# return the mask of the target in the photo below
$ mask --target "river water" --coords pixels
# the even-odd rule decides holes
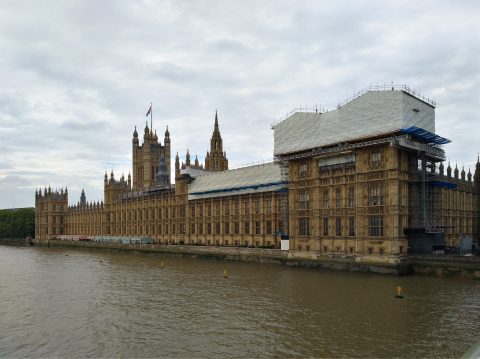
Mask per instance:
[[[0,246],[0,357],[167,357],[171,358],[280,357],[458,357],[480,338],[480,281],[457,278],[440,278],[416,276],[399,277],[314,270],[248,263],[98,251]],[[399,285],[404,288],[405,299],[394,299],[395,289]],[[228,269],[231,278],[223,279],[223,269]]]

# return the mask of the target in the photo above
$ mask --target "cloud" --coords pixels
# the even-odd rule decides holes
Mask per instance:
[[[141,133],[146,121],[145,113],[151,101],[154,109],[154,125],[161,139],[168,124],[172,138],[172,152],[184,156],[186,149],[203,159],[212,133],[215,108],[219,111],[220,127],[230,164],[239,165],[272,158],[274,136],[269,125],[295,107],[316,105],[332,109],[340,101],[369,84],[396,82],[409,85],[438,100],[436,131],[454,141],[446,147],[448,158],[470,167],[476,161],[480,86],[480,65],[477,60],[480,45],[480,7],[476,1],[452,2],[443,1],[403,2],[364,1],[350,2],[228,1],[119,1],[101,4],[92,0],[65,3],[52,0],[40,3],[19,0],[5,2],[0,8],[0,143],[0,177],[30,181],[7,190],[0,188],[0,207],[11,207],[13,196],[20,202],[32,205],[35,186],[68,186],[73,203],[83,187],[91,200],[102,198],[104,170],[127,174],[130,167],[132,133],[135,124]]]

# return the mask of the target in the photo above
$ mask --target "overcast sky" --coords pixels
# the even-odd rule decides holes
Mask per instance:
[[[68,186],[70,203],[76,203],[83,187],[89,200],[103,200],[103,178],[105,170],[113,170],[117,179],[131,169],[131,139],[135,124],[143,134],[149,102],[153,102],[153,123],[162,141],[167,124],[171,133],[172,157],[178,151],[183,158],[187,148],[203,162],[213,128],[215,109],[218,109],[220,129],[231,167],[273,159],[273,134],[270,125],[295,107],[316,105],[332,109],[341,101],[370,84],[406,84],[437,101],[436,133],[452,140],[445,148],[449,160],[473,169],[480,146],[480,1],[470,1],[186,1],[7,1],[0,1],[0,208],[34,206],[34,188]]]

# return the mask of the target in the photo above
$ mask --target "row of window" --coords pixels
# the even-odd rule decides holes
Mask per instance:
[[[200,203],[196,205],[194,204],[190,205],[190,216],[195,217],[197,213],[201,218],[204,214],[204,207],[206,208],[206,212],[207,216],[212,216],[212,205],[208,204],[204,206],[203,203]],[[233,213],[237,215],[240,214],[240,208],[243,214],[250,214],[250,201],[247,199],[243,199],[241,203],[238,201],[233,201]],[[272,213],[272,199],[268,197],[263,199],[263,212],[267,214]],[[258,214],[262,211],[260,199],[253,199],[253,212]],[[223,205],[223,215],[230,215],[230,204],[226,201]],[[214,205],[215,215],[220,217],[221,213],[221,205],[218,203]]]
[[[189,225],[184,223],[172,224],[167,224],[163,225],[159,224],[147,225],[148,230],[146,233],[150,233],[150,230],[158,234],[186,234],[187,227],[190,229],[189,233],[192,234],[203,235],[207,234],[209,235],[214,234],[218,235],[223,234],[228,235],[233,234],[238,235],[242,234],[247,235],[253,234],[258,235],[271,235],[275,233],[274,222],[269,220],[264,223],[263,228],[261,220],[253,222],[247,221],[235,222],[231,224],[230,222],[201,223],[192,223]],[[83,230],[90,227],[93,231],[94,226],[69,225],[74,232]],[[143,229],[143,226],[132,226],[133,232],[137,232],[139,227]],[[279,221],[277,228],[282,228],[282,221]],[[123,226],[125,234],[127,227]]]
[[[384,188],[383,183],[370,183],[368,186],[369,206],[378,206],[384,204]],[[299,190],[298,195],[298,209],[310,209],[310,197],[309,188]],[[347,188],[347,207],[352,208],[356,206],[356,202],[355,187],[352,186]],[[334,188],[334,207],[339,208],[343,207],[343,192],[341,188]],[[327,209],[330,207],[330,189],[323,189],[321,202],[322,204],[322,208]]]
[[[371,168],[373,169],[382,167],[383,161],[383,154],[381,149],[377,148],[378,149],[373,149],[369,154],[369,163]],[[298,178],[305,178],[310,176],[310,162],[306,161],[298,164]]]
[[[178,213],[179,218],[186,218],[186,205],[182,204],[178,206],[178,212],[176,207],[150,208],[151,209],[130,210],[114,213],[107,213],[107,221],[114,220],[140,220],[147,219],[176,218]],[[212,216],[212,205],[200,203],[198,204],[190,204],[190,217],[202,217],[206,214],[208,217]],[[270,214],[272,213],[272,198],[263,198],[263,208],[262,208],[260,199],[253,199],[253,213],[257,214],[261,213]],[[235,215],[239,215],[241,208],[242,214],[249,215],[250,213],[250,203],[248,199],[244,199],[241,203],[238,201],[233,202],[232,208]],[[230,204],[226,201],[222,206],[218,203],[213,206],[215,216],[225,215],[226,216],[230,215]],[[223,206],[223,211],[220,210]]]
[[[383,216],[368,216],[368,236],[384,236],[384,221]],[[300,217],[298,220],[298,234],[301,236],[307,236],[311,234],[310,227],[310,217]],[[335,218],[334,236],[341,236],[345,235],[344,228],[342,224],[342,218],[339,217]],[[348,217],[348,236],[356,236],[356,224],[355,217]],[[328,217],[324,217],[322,224],[322,232],[323,236],[327,236],[332,235],[330,227],[330,222]]]

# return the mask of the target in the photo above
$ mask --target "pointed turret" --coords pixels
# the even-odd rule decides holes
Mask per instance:
[[[218,115],[217,110],[215,113],[214,128],[210,143],[210,152],[207,151],[207,154],[205,160],[205,169],[212,171],[223,171],[228,169],[228,162],[226,156],[226,154],[223,150],[223,141],[220,133],[218,121]]]
[[[132,141],[132,145],[134,148],[138,147],[139,143],[138,134],[136,127],[136,125],[133,133]]]
[[[447,177],[451,177],[452,171],[450,164],[450,162],[448,162],[447,171]]]
[[[186,161],[185,165],[188,167],[192,165],[191,164],[189,151],[187,148],[186,157]]]
[[[472,180],[472,175],[470,169],[469,167],[467,177],[468,182],[471,182]]]
[[[81,193],[80,200],[80,204],[81,206],[85,206],[86,204],[86,196],[83,188]]]
[[[444,166],[442,161],[439,166],[439,173],[442,177],[444,174]]]
[[[480,182],[480,157],[477,157],[477,162],[475,168],[474,179],[476,183]]]
[[[459,178],[459,171],[457,165],[456,163],[454,173],[454,178],[457,179]]]
[[[170,137],[170,132],[169,134],[168,125],[166,128],[165,134],[165,138],[164,136],[165,140]]]
[[[465,180],[466,173],[465,171],[463,166],[462,165],[461,178],[464,182]]]
[[[178,151],[175,158],[175,176],[178,177],[180,176],[180,163],[178,153]]]
[[[159,188],[165,189],[170,188],[170,175],[168,172],[164,154],[160,152],[160,154],[158,170],[156,174],[156,186]]]

